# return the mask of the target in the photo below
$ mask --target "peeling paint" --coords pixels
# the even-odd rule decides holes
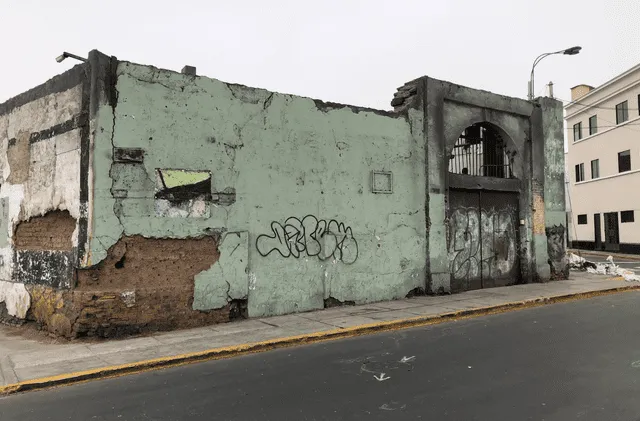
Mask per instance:
[[[220,254],[218,261],[209,269],[196,275],[193,306],[193,310],[208,310],[225,307],[233,300],[246,298],[249,293],[249,278],[247,274],[248,262],[248,232],[230,232],[225,234],[218,247]]]
[[[3,281],[0,281],[0,302],[5,304],[9,315],[21,319],[25,319],[31,302],[30,296],[23,284]]]
[[[533,204],[533,231],[534,235],[538,235],[545,234],[545,207],[544,200],[541,194],[537,193],[534,189]]]
[[[120,61],[117,68],[117,102],[100,105],[96,125],[94,177],[93,235],[90,246],[93,264],[97,264],[122,233],[153,238],[197,238],[212,232],[245,232],[252,238],[245,259],[240,263],[236,252],[226,263],[213,265],[210,270],[196,275],[193,308],[213,308],[241,296],[248,297],[248,316],[274,315],[323,307],[325,283],[333,283],[339,300],[362,302],[403,297],[410,290],[424,285],[425,213],[421,212],[395,220],[403,226],[387,226],[388,214],[407,215],[424,205],[424,148],[417,124],[415,136],[411,136],[409,123],[404,115],[325,103],[248,87],[232,85],[203,77],[188,77],[182,74]],[[269,223],[294,215],[322,215],[326,220],[347,221],[358,244],[357,259],[342,259],[351,263],[347,272],[331,257],[333,272],[325,278],[322,260],[301,258],[295,263],[276,258],[274,253],[262,258],[255,247],[255,237],[269,229]],[[207,212],[207,196],[176,205],[157,197],[155,174],[157,168],[179,168],[190,171],[211,171],[210,204]],[[113,148],[145,151],[137,177],[124,180],[114,169]],[[366,187],[373,169],[393,171],[394,187],[392,194],[373,198]],[[221,281],[229,278],[225,265],[241,268],[237,272],[242,279],[243,293],[227,296],[227,290],[233,292],[236,284]],[[366,243],[367,251],[359,242],[374,231],[385,243]],[[355,276],[368,286],[358,288],[349,284]],[[132,183],[150,177],[152,183]],[[399,276],[406,271],[420,276]],[[347,250],[350,254],[356,248],[349,245]],[[393,261],[392,271],[385,265]]]
[[[452,274],[460,271],[451,265],[449,237],[458,217],[449,215],[447,158],[458,136],[468,125],[485,120],[513,141],[509,149],[520,197],[519,218],[490,220],[510,237],[497,246],[501,259],[491,267],[501,273],[518,266],[520,243],[525,261],[534,257],[540,270],[541,254],[559,254],[554,235],[559,201],[552,197],[560,163],[557,153],[557,110],[540,112],[529,102],[425,78],[416,79],[399,88],[392,103],[398,112],[381,111],[293,96],[125,62],[92,53],[90,113],[84,106],[88,93],[81,84],[0,109],[0,219],[0,279],[47,283],[56,287],[38,298],[48,329],[65,335],[82,330],[104,335],[157,323],[174,327],[174,320],[150,320],[138,310],[144,306],[174,309],[178,318],[189,315],[201,322],[290,313],[325,307],[325,302],[362,303],[405,297],[413,291],[450,292]],[[34,246],[14,250],[16,226],[55,211],[68,211],[76,224],[63,250]],[[160,252],[165,270],[181,277],[180,299],[166,304],[167,284],[150,290],[130,284],[151,282],[158,277],[169,283],[167,272],[131,279],[144,259]],[[76,270],[78,254],[89,267],[79,268],[79,287],[96,289],[96,300],[78,290],[65,292],[63,310],[57,308],[58,287],[73,287],[54,276]],[[73,321],[79,309],[73,299],[101,312],[101,320],[109,320],[109,311],[118,311],[118,326],[105,327],[94,320]],[[371,193],[371,171],[393,175],[393,189],[383,195]],[[540,149],[549,159],[534,154],[535,170],[546,168],[551,174],[530,175],[531,144],[540,145],[540,129],[546,142]],[[171,172],[178,172],[178,181],[186,174],[207,174],[176,184]],[[304,215],[318,215],[316,226],[304,224]],[[292,214],[302,218],[299,224],[284,222]],[[115,279],[127,284],[102,289]],[[180,247],[187,247],[194,256],[183,256]],[[526,221],[518,233],[517,219]],[[82,142],[92,153],[81,153]]]
[[[75,250],[79,230],[77,221],[80,215],[80,127],[88,122],[82,110],[82,97],[83,87],[80,79],[85,74],[74,70],[49,82],[30,93],[26,93],[2,105],[3,112],[0,116],[0,183],[0,283],[1,287],[0,298],[5,301],[9,314],[24,318],[31,302],[24,284],[36,282],[67,288],[72,286],[76,257]],[[50,232],[31,231],[22,238],[26,243],[16,242],[15,232],[21,223],[44,215],[53,211],[67,211],[71,216],[71,227],[65,228],[64,251],[50,241],[55,235]],[[58,85],[67,86],[76,77],[75,87],[59,90]],[[29,97],[34,99],[22,101]]]

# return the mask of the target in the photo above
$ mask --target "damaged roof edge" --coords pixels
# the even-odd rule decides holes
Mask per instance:
[[[47,81],[29,90],[15,96],[0,104],[0,116],[4,115],[21,106],[44,97],[48,95],[65,91],[74,87],[81,83],[84,78],[89,78],[87,71],[89,63],[81,63],[62,73],[54,76]]]
[[[369,112],[384,116],[397,118],[404,116],[405,112],[396,112],[392,110],[384,110],[361,106],[340,103],[322,100],[305,96],[274,91],[263,88],[249,86],[238,83],[227,82],[214,78],[202,75],[186,75],[179,71],[161,68],[153,65],[142,64],[124,60],[119,60],[119,63],[128,64],[145,67],[155,71],[166,72],[175,74],[185,78],[200,78],[218,81],[230,87],[236,87],[246,89],[259,90],[279,95],[312,100],[320,111],[326,112],[335,109],[349,108],[353,113]]]
[[[447,87],[448,92],[446,96],[448,100],[459,101],[484,108],[504,111],[513,114],[523,116],[530,116],[535,106],[539,106],[526,99],[515,97],[511,97],[506,95],[454,83],[449,81],[426,77],[428,82],[434,82],[443,86]],[[551,100],[562,104],[562,102],[554,98],[543,97],[546,100]],[[512,102],[513,106],[503,106],[508,101]],[[464,94],[465,90],[470,94]]]

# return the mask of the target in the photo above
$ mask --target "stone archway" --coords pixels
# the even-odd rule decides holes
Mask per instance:
[[[505,132],[489,122],[479,122],[466,127],[455,142],[448,149],[448,235],[447,242],[452,291],[460,291],[507,285],[518,282],[520,274],[519,257],[519,231],[518,227],[520,184],[514,173],[514,160],[516,153],[511,140]]]

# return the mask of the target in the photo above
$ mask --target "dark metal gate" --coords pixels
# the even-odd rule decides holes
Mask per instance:
[[[518,252],[519,247],[518,224],[518,194],[513,192],[480,191],[449,189],[449,200],[448,250],[451,278],[451,288],[453,292],[509,285],[519,281],[520,271]]]
[[[618,212],[612,212],[604,214],[605,236],[605,251],[619,251],[620,247],[619,235]]]
[[[595,250],[601,250],[602,248],[602,238],[601,234],[602,232],[600,214],[598,214],[600,213],[594,214],[594,234],[595,246]]]

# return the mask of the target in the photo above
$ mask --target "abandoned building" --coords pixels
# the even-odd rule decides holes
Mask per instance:
[[[521,283],[539,282],[567,275],[564,248],[564,168],[562,104],[545,97],[532,102],[485,92],[426,77],[418,78],[399,88],[392,101],[393,111],[382,111],[276,93],[199,76],[188,66],[180,73],[119,60],[93,50],[87,61],[0,105],[0,203],[3,228],[0,235],[0,317],[36,321],[52,333],[66,337],[105,336],[179,328],[222,322],[237,318],[287,314],[343,304],[393,300],[420,293],[438,294]]]

